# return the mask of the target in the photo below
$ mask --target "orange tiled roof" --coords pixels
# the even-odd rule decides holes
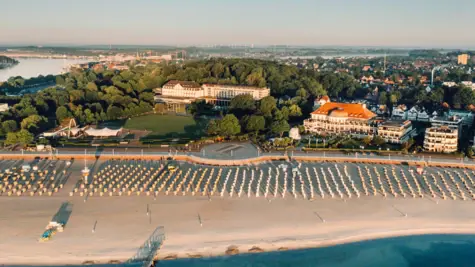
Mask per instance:
[[[346,103],[328,102],[313,112],[311,113],[313,114],[326,115],[330,115],[334,111],[336,111],[343,114],[343,112],[348,114],[347,118],[366,119],[371,119],[377,115],[366,108],[363,104],[353,103]]]

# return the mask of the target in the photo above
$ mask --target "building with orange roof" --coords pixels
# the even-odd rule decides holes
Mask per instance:
[[[351,134],[361,136],[373,135],[375,132],[375,128],[373,125],[373,119],[377,116],[367,108],[366,105],[357,103],[347,103],[329,102],[318,108],[318,109],[311,113],[311,118],[304,121],[305,129],[310,132],[321,134],[325,133],[340,134]]]

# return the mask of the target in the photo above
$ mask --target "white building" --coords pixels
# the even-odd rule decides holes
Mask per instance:
[[[458,133],[457,129],[454,129],[447,126],[437,126],[431,127],[426,129],[425,133],[424,146],[424,150],[431,152],[436,152],[449,153],[456,152],[458,148]]]
[[[3,103],[1,104],[0,105],[0,112],[4,112],[9,110],[9,107],[8,103]]]
[[[472,89],[473,90],[475,90],[475,84],[471,81],[462,81],[461,84]]]
[[[191,103],[193,100],[203,98],[204,96],[204,91],[199,84],[194,82],[184,81],[170,81],[165,84],[162,88],[157,90],[158,95],[154,98],[158,102],[170,102],[187,103]]]
[[[375,131],[375,128],[372,124],[372,120],[376,115],[365,107],[367,105],[355,103],[341,103],[331,102],[323,105],[313,112],[311,114],[311,118],[304,121],[304,126],[306,131],[321,134],[349,134],[357,136],[363,136],[374,135]]]
[[[407,120],[405,121],[385,121],[378,125],[377,131],[377,135],[384,139],[386,142],[390,143],[401,144],[408,141],[413,135],[416,129],[413,129],[411,121]]]
[[[301,136],[299,132],[299,129],[297,127],[293,127],[295,128],[290,129],[289,133],[289,137],[293,139],[294,140],[301,140]]]
[[[161,88],[156,90],[157,94],[154,99],[158,102],[173,103],[190,103],[198,99],[202,99],[215,104],[224,104],[229,103],[231,99],[238,95],[248,94],[252,96],[254,100],[259,100],[270,95],[270,89],[265,87],[264,88],[242,85],[231,85],[207,84],[199,85],[198,83],[187,81],[178,81],[172,80],[167,83]]]
[[[443,82],[442,85],[448,87],[453,87],[457,86],[457,83],[452,81],[448,81],[450,82]]]
[[[408,118],[407,109],[406,105],[402,104],[395,107],[393,107],[392,114],[392,116],[391,117],[396,120],[407,120]]]
[[[407,115],[407,119],[413,121],[429,121],[430,117],[425,110],[420,108],[417,106],[413,106],[412,108],[408,110]]]
[[[202,88],[204,89],[204,95],[205,99],[213,101],[220,100],[230,100],[236,96],[246,94],[252,96],[254,100],[259,100],[265,97],[270,95],[270,89],[265,87],[263,88],[251,86],[241,85],[232,85],[210,84],[203,84]]]

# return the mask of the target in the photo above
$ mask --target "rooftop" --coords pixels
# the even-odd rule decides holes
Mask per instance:
[[[245,85],[237,85],[219,84],[213,84],[205,83],[207,84],[203,84],[203,86],[210,87],[220,87],[237,88],[245,88],[257,90],[266,90],[269,88],[265,87],[260,87]]]
[[[443,126],[439,127],[431,127],[427,129],[428,132],[435,133],[456,133],[457,131],[456,129],[450,128],[446,126]]]
[[[170,80],[163,86],[166,87],[170,86],[170,87],[174,86],[178,84],[185,88],[199,88],[201,87],[198,83],[190,81],[186,81]]]
[[[407,126],[411,124],[411,121],[407,120],[386,120],[388,121],[384,121],[378,126],[389,127],[402,127]]]
[[[327,102],[319,108],[311,113],[314,114],[343,117],[353,118],[360,119],[371,119],[377,115],[367,109],[365,105],[357,103],[347,103]]]

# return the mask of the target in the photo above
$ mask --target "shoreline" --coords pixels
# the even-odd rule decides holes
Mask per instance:
[[[240,252],[227,255],[225,252],[228,247],[224,246],[216,247],[214,249],[201,252],[189,253],[191,252],[171,253],[164,255],[155,257],[153,261],[170,261],[182,259],[204,258],[223,257],[231,257],[236,255],[240,255],[264,253],[271,253],[276,252],[325,248],[355,243],[401,237],[416,237],[436,235],[475,235],[475,229],[471,228],[462,229],[449,227],[451,228],[425,228],[401,230],[386,232],[379,232],[368,234],[360,234],[329,240],[321,241],[311,237],[304,237],[304,239],[297,239],[293,242],[302,244],[289,244],[289,241],[278,242],[273,244],[255,242],[234,245]],[[95,259],[85,259],[80,262],[72,262],[70,261],[49,263],[35,264],[35,261],[31,262],[13,263],[3,263],[4,266],[17,266],[21,265],[36,266],[72,266],[89,265],[124,264],[128,259],[109,259],[105,260]],[[263,251],[248,251],[256,248]],[[132,267],[136,263],[130,263]],[[240,249],[245,247],[245,251]]]
[[[227,256],[251,254],[286,251],[324,248],[362,242],[402,237],[440,235],[475,235],[475,229],[471,228],[464,229],[456,228],[421,228],[417,229],[398,230],[387,232],[380,232],[368,234],[360,234],[329,240],[319,240],[312,238],[307,238],[295,240],[296,243],[302,243],[300,244],[290,244],[287,242],[274,243],[272,244],[255,242],[236,245],[232,245],[240,250],[238,253],[231,255],[227,255],[226,252],[227,247],[223,247],[194,254],[184,252],[180,253],[170,253],[170,255],[165,255],[156,257],[155,260],[164,261],[171,261],[177,259],[182,259],[201,258],[220,257]],[[249,251],[254,248],[262,249],[262,251],[255,252]],[[242,246],[246,250],[241,251]]]

